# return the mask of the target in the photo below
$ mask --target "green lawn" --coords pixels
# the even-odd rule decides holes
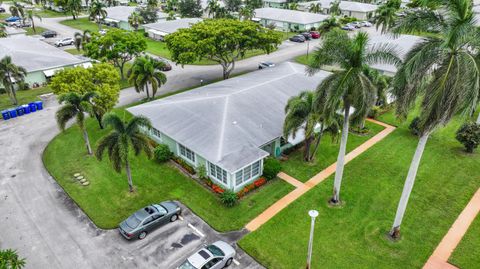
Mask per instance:
[[[295,178],[303,182],[305,182],[330,165],[335,162],[338,154],[339,144],[332,140],[329,135],[325,135],[322,139],[314,161],[310,163],[306,163],[303,159],[303,148],[294,151],[288,155],[288,160],[282,162],[282,171]],[[349,152],[363,143],[376,134],[384,129],[384,127],[370,122],[366,122],[366,127],[370,130],[367,134],[362,135],[351,133],[349,135],[347,146],[347,152]]]
[[[75,48],[69,48],[71,49],[67,49],[63,50],[73,55],[83,55],[83,53],[84,53],[82,49],[80,49],[80,51]]]
[[[61,133],[49,144],[44,153],[43,158],[46,168],[57,181],[93,221],[98,226],[102,228],[115,228],[119,222],[138,209],[147,204],[170,199],[179,200],[219,231],[239,230],[250,220],[254,218],[274,202],[291,191],[293,187],[281,180],[275,180],[256,192],[246,196],[239,205],[232,208],[227,208],[222,205],[217,197],[193,180],[185,176],[169,164],[160,164],[152,160],[148,160],[144,155],[137,157],[131,157],[133,180],[138,192],[134,194],[128,193],[128,187],[125,174],[118,174],[112,168],[107,158],[101,162],[92,157],[86,155],[83,140],[78,127],[74,126]],[[93,146],[102,135],[106,134],[108,130],[100,130],[93,119],[87,119],[87,126],[92,144]],[[80,171],[92,184],[87,187],[82,187],[72,180],[72,174]],[[117,109],[118,114],[125,115],[123,109]]]
[[[45,9],[36,12],[34,13],[42,18],[48,18],[65,17],[71,17],[71,13],[63,12],[59,12],[52,10]]]
[[[36,26],[35,28],[36,32],[33,31],[33,28],[29,27],[23,29],[27,31],[26,34],[29,35],[39,35],[43,32],[48,30],[48,29],[41,27]]]
[[[99,29],[97,24],[91,21],[90,21],[88,17],[84,18],[79,18],[75,20],[71,19],[66,20],[59,22],[62,24],[79,30],[82,31],[88,30],[92,32],[97,32]],[[102,24],[102,28],[108,28],[107,26],[103,25]]]
[[[37,97],[40,95],[51,92],[51,89],[47,87],[42,87],[38,88],[28,90],[18,91],[17,92],[17,98],[19,105],[26,104],[31,102],[41,100]],[[11,103],[10,99],[7,94],[0,94],[0,110],[2,110],[13,107]]]
[[[480,257],[479,253],[480,245],[480,215],[477,216],[464,237],[453,253],[449,260],[449,262],[455,265],[460,268],[465,269],[478,269],[480,265]]]
[[[397,205],[408,169],[418,138],[410,134],[407,127],[409,122],[404,123],[386,138],[349,163],[345,170],[341,195],[345,202],[344,208],[331,208],[326,204],[332,193],[333,176],[308,192],[277,215],[258,230],[248,235],[239,242],[241,247],[268,268],[304,268],[308,241],[309,221],[308,210],[317,209],[320,214],[316,224],[313,259],[312,265],[316,268],[421,268],[469,200],[480,185],[480,152],[468,156],[453,136],[462,121],[456,120],[445,128],[434,133],[428,142],[417,177],[402,227],[402,239],[398,242],[391,242],[385,237],[392,224]],[[475,264],[472,254],[478,252],[478,232],[471,235],[465,244],[469,249],[462,264]],[[382,119],[398,125],[391,115],[383,115]]]

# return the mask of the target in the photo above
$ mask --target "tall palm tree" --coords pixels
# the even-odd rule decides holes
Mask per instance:
[[[216,18],[216,14],[221,7],[218,1],[219,0],[208,0],[207,5],[205,9],[208,15],[208,17]]]
[[[13,1],[11,7],[10,5],[9,10],[12,16],[20,17],[23,18],[25,14],[25,11],[22,5],[19,4],[15,1]]]
[[[341,14],[340,5],[341,0],[336,0],[332,2],[331,1],[330,7],[330,11],[329,13],[333,15],[339,15]]]
[[[75,19],[76,21],[77,17],[82,9],[82,0],[67,0],[67,8],[71,13],[74,21]]]
[[[74,44],[77,50],[79,51],[84,48],[85,44],[89,43],[91,39],[91,33],[89,30],[85,30],[83,33],[83,34],[79,32],[75,32],[74,37]]]
[[[89,10],[89,15],[90,19],[94,20],[98,25],[98,28],[101,29],[101,23],[100,25],[101,20],[105,18],[107,16],[106,5],[102,2],[99,0],[94,0],[93,2],[92,0]]]
[[[153,99],[158,89],[162,85],[166,83],[167,79],[165,75],[161,70],[165,67],[165,63],[148,56],[145,56],[136,58],[131,68],[128,72],[128,79],[129,83],[133,84],[137,92],[146,91],[147,97],[150,100],[149,85],[150,84],[152,88],[152,94],[151,98]]]
[[[31,21],[32,27],[33,32],[36,33],[35,22],[34,23],[34,18],[38,18],[41,22],[42,21],[42,17],[37,14],[32,10],[30,9],[31,10],[27,10],[26,17],[28,19]]]
[[[132,12],[130,16],[128,18],[128,22],[131,27],[134,28],[135,31],[137,31],[139,26],[143,21],[143,19],[138,12]]]
[[[340,25],[337,19],[333,14],[323,21],[322,22],[318,28],[318,30],[320,33],[324,33],[328,32],[332,29],[336,27],[339,27]]]
[[[7,249],[3,250],[0,250],[0,268],[5,269],[23,269],[26,263],[24,258],[19,258],[19,257],[16,251],[12,249]]]
[[[91,99],[95,97],[97,93],[91,92],[87,93],[83,95],[79,95],[74,92],[60,95],[58,99],[60,104],[64,104],[56,113],[56,119],[59,126],[62,131],[65,129],[67,122],[74,118],[75,118],[78,125],[82,132],[83,138],[84,139],[88,154],[92,156],[92,151],[88,135],[85,124],[85,113],[92,114],[92,108]]]
[[[340,202],[340,192],[341,182],[343,175],[346,148],[350,121],[354,124],[358,124],[363,121],[375,101],[375,94],[377,90],[374,85],[364,73],[364,69],[365,65],[380,63],[398,64],[400,61],[393,48],[386,45],[367,48],[369,40],[368,34],[364,32],[360,32],[351,38],[344,32],[338,30],[334,30],[326,34],[322,45],[316,49],[307,67],[307,72],[311,75],[317,72],[323,67],[330,65],[338,65],[340,70],[333,73],[323,80],[319,85],[317,89],[319,96],[323,96],[322,102],[317,105],[323,108],[325,114],[330,118],[343,107],[344,117],[340,147],[337,160],[335,179],[331,204],[337,204]],[[351,117],[351,111],[351,107],[355,107],[355,111]]]
[[[406,56],[403,64],[393,79],[393,92],[396,97],[397,109],[397,114],[402,117],[406,116],[418,98],[422,98],[419,120],[420,139],[411,162],[390,234],[394,238],[399,238],[400,228],[414,183],[422,155],[429,136],[438,126],[446,125],[454,115],[461,114],[470,115],[478,104],[479,97],[480,65],[478,61],[480,46],[478,32],[475,26],[475,19],[472,10],[472,2],[468,0],[445,0],[440,12],[424,9],[400,19],[398,23],[392,30],[396,32],[425,32],[433,30],[438,34],[425,38],[412,49]]]
[[[0,72],[1,82],[10,98],[13,105],[17,105],[18,103],[16,95],[16,90],[15,85],[24,81],[27,71],[22,67],[15,65],[12,61],[10,56],[6,56],[0,60]]]
[[[244,6],[240,8],[239,12],[239,16],[245,21],[251,20],[255,15],[255,11],[252,7],[248,6]]]
[[[322,11],[322,7],[320,3],[312,3],[309,7],[309,12],[314,13],[321,13]]]
[[[397,13],[400,8],[401,4],[401,0],[388,0],[388,1],[381,5],[379,7],[376,12],[375,21],[376,29],[378,30],[381,26],[381,31],[382,33],[386,33],[389,29],[393,27],[397,18]]]
[[[99,140],[95,156],[96,154],[97,159],[102,160],[103,154],[106,149],[108,152],[108,156],[113,167],[119,174],[124,165],[127,176],[130,193],[134,191],[129,158],[130,151],[133,149],[134,154],[139,155],[143,150],[150,159],[153,155],[153,151],[147,136],[140,132],[140,127],[151,128],[151,123],[146,117],[133,117],[128,123],[124,123],[117,115],[110,113],[104,116],[103,121],[105,126],[110,126],[114,129],[108,134]]]

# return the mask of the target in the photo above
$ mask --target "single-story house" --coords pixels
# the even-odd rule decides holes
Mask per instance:
[[[157,40],[163,40],[166,35],[173,33],[182,28],[188,28],[192,25],[203,20],[199,18],[182,18],[182,19],[153,23],[142,25],[150,38]]]
[[[128,21],[128,19],[133,12],[137,9],[137,7],[129,6],[113,6],[115,7],[110,7],[106,8],[107,15],[105,19],[103,20],[107,23],[112,24],[121,29],[128,30],[132,30],[130,25]],[[168,16],[168,14],[162,12],[158,12],[158,20],[161,21],[165,21]]]
[[[254,21],[258,21],[261,25],[266,26],[271,24],[275,25],[277,29],[284,31],[303,30],[309,30],[313,27],[317,28],[320,26],[321,22],[328,18],[328,16],[322,14],[318,14],[294,10],[283,9],[275,8],[260,8],[255,10],[255,16]]]
[[[27,73],[25,80],[25,82],[31,85],[35,83],[40,84],[46,83],[48,79],[53,76],[56,71],[68,67],[82,66],[87,67],[91,66],[90,59],[76,56],[50,45],[36,38],[28,36],[17,35],[12,37],[0,38],[0,58],[7,56],[11,57],[13,63],[26,69]]]
[[[394,47],[402,60],[410,50],[419,42],[420,42],[424,39],[420,36],[408,35],[403,35],[403,34],[396,37],[389,35],[370,35],[370,47],[375,46],[383,45],[384,44],[388,44]],[[381,73],[388,76],[394,76],[397,70],[396,66],[389,64],[376,64],[371,66],[373,68],[377,70]]]
[[[358,2],[350,1],[341,1],[339,5],[340,10],[342,15],[356,18],[360,20],[365,20],[369,19],[374,16],[375,13],[378,8],[378,5]],[[314,4],[320,4],[324,14],[330,14],[330,10],[331,4],[335,1],[331,0],[322,0],[318,1],[314,1],[304,2],[298,3],[298,9],[304,11],[309,11],[310,7]]]
[[[288,1],[286,0],[263,0],[263,7],[280,8],[288,8]]]
[[[141,115],[150,119],[153,128],[146,132],[157,142],[168,145],[173,153],[194,167],[204,166],[210,178],[217,184],[224,188],[239,191],[245,185],[250,183],[263,174],[263,161],[267,156],[279,157],[283,150],[302,140],[300,131],[293,140],[291,136],[285,140],[282,136],[285,113],[284,109],[288,99],[306,90],[314,90],[320,81],[330,73],[323,71],[313,76],[307,76],[303,65],[287,62],[270,69],[260,70],[161,99],[126,109],[134,115]]]

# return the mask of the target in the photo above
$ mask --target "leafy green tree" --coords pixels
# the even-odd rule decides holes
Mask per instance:
[[[6,29],[5,25],[0,23],[0,38],[7,37],[8,35],[6,31]]]
[[[261,0],[245,0],[244,2],[245,6],[252,8],[253,10],[259,8],[263,7],[263,1]]]
[[[240,21],[232,19],[217,19],[215,20],[205,20],[199,23],[193,25],[187,29],[181,29],[174,33],[166,36],[165,41],[172,55],[172,60],[182,65],[192,63],[202,59],[207,59],[219,63],[223,69],[223,78],[227,79],[234,68],[236,61],[244,57],[247,51],[257,49],[269,53],[276,49],[281,41],[281,34],[263,27],[253,22],[247,21]]]
[[[203,12],[202,13],[202,8],[200,2],[200,0],[180,0],[178,3],[178,10],[181,16],[181,17],[192,18],[197,17],[201,17]]]
[[[108,156],[113,167],[119,174],[124,165],[127,176],[129,188],[130,192],[134,192],[133,182],[131,172],[129,156],[133,148],[133,153],[138,156],[143,150],[150,159],[153,155],[153,150],[148,137],[140,131],[140,127],[151,128],[151,123],[146,117],[134,117],[127,123],[123,122],[116,114],[108,113],[103,120],[104,124],[113,128],[111,132],[99,140],[96,152],[96,156],[98,160],[102,160],[105,150],[108,150]]]
[[[6,249],[4,250],[0,250],[0,268],[3,269],[22,269],[26,265],[26,261],[24,258],[20,258],[15,250],[11,249]]]
[[[397,15],[396,15],[400,8],[401,4],[401,0],[388,0],[388,1],[381,5],[379,7],[376,12],[375,20],[376,29],[378,30],[381,26],[381,31],[382,33],[386,33],[389,29],[393,27],[397,18]]]
[[[480,143],[480,125],[472,122],[468,122],[464,124],[457,130],[456,135],[456,139],[465,146],[466,151],[469,153],[473,153],[474,149],[476,149]]]
[[[179,3],[179,1],[177,0],[166,0],[166,5],[165,10],[166,12],[175,11],[173,12],[177,11]]]
[[[96,34],[93,35],[91,41],[85,45],[84,49],[85,51],[85,56],[98,60],[113,63],[115,67],[119,68],[121,77],[124,80],[124,68],[125,64],[141,54],[141,52],[145,51],[147,47],[145,38],[141,33],[126,31],[118,29],[111,29],[103,36]]]
[[[97,23],[99,29],[101,29],[101,20],[103,20],[108,15],[106,9],[106,5],[102,2],[99,0],[93,0],[91,4],[89,10],[89,18]]]
[[[216,18],[216,15],[221,7],[219,1],[217,0],[209,0],[205,9],[209,17]]]
[[[145,7],[140,7],[136,9],[136,11],[142,19],[142,23],[153,23],[158,21],[158,8],[152,6],[149,6]]]
[[[54,0],[55,5],[63,8],[66,12],[70,12],[74,20],[76,20],[78,16],[82,9],[82,0]]]
[[[318,31],[321,33],[325,33],[330,31],[331,30],[340,26],[340,25],[336,17],[332,15],[328,17],[328,18],[321,22],[320,26],[318,27]]]
[[[298,10],[298,3],[294,2],[290,2],[292,3],[288,3],[288,9],[293,10]]]
[[[157,8],[158,6],[158,0],[147,0],[147,6],[154,7],[152,8]]]
[[[87,44],[91,39],[91,33],[89,30],[85,30],[83,33],[77,32],[75,32],[74,37],[74,44],[77,50],[78,51],[79,51],[84,48],[85,44]]]
[[[239,11],[242,4],[242,0],[224,0],[226,10],[229,12],[237,12]]]
[[[239,13],[240,18],[244,19],[242,20],[248,21],[252,19],[255,15],[255,11],[252,7],[248,6],[244,6],[240,8]]]
[[[112,109],[117,104],[119,97],[120,87],[119,83],[120,77],[117,70],[111,65],[107,63],[98,63],[89,68],[78,67],[65,69],[56,73],[49,84],[50,87],[55,94],[59,95],[69,93],[76,93],[80,95],[95,91],[96,95],[92,99],[92,113],[97,120],[100,128],[103,128],[102,121],[103,115]]]
[[[174,15],[176,15],[174,11],[169,11],[168,13],[168,17],[166,19],[167,21],[176,20],[176,16]]]
[[[12,61],[10,56],[6,56],[0,60],[0,66],[1,82],[6,91],[10,98],[13,105],[17,105],[18,103],[16,95],[16,84],[23,82],[27,73],[27,71],[22,67],[15,65]]]
[[[324,35],[323,43],[315,51],[307,67],[307,73],[313,74],[319,71],[326,66],[336,65],[340,67],[340,70],[333,73],[324,79],[317,88],[317,92],[322,102],[317,104],[319,109],[323,109],[323,113],[329,118],[333,118],[336,113],[343,108],[343,126],[340,147],[338,155],[333,192],[331,203],[337,205],[340,201],[340,190],[344,167],[345,160],[345,156],[350,120],[355,125],[360,123],[364,120],[375,101],[375,96],[377,89],[370,79],[364,73],[364,66],[379,63],[398,64],[400,61],[393,48],[386,45],[368,48],[369,39],[368,34],[364,32],[360,32],[351,38],[344,32],[339,30],[335,30]],[[351,107],[355,107],[355,111],[351,117]]]
[[[133,12],[128,18],[128,22],[131,27],[134,28],[135,31],[137,31],[139,26],[143,23],[143,19],[138,12]]]
[[[393,80],[393,93],[396,98],[397,114],[404,119],[418,99],[422,99],[418,125],[420,132],[420,136],[418,144],[411,162],[390,234],[394,238],[398,238],[400,234],[400,228],[424,150],[429,136],[437,127],[445,125],[457,114],[470,115],[478,104],[479,90],[480,68],[478,60],[479,47],[478,30],[475,25],[475,17],[472,11],[472,1],[466,0],[447,0],[442,3],[442,14],[436,11],[428,9],[421,9],[415,12],[408,13],[406,17],[399,19],[397,23],[391,30],[395,33],[436,32],[437,34],[424,38],[408,52],[402,65],[397,72]]]
[[[92,114],[92,108],[91,99],[97,95],[93,92],[89,92],[85,94],[81,95],[74,92],[70,92],[59,96],[58,100],[60,104],[64,104],[56,113],[56,119],[59,126],[62,131],[65,130],[66,123],[75,117],[76,122],[82,132],[83,138],[84,139],[88,154],[92,156],[92,151],[89,139],[87,130],[85,124],[85,113]]]
[[[160,61],[148,56],[136,58],[131,69],[129,70],[128,75],[128,79],[130,83],[134,85],[136,92],[145,91],[149,100],[150,98],[149,88],[148,85],[151,85],[152,90],[152,94],[151,98],[153,99],[159,87],[167,82],[167,78],[165,74],[161,71],[165,64],[164,62]]]

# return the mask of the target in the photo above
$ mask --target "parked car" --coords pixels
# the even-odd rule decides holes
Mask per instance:
[[[311,34],[309,32],[305,32],[300,34],[305,37],[306,40],[311,40],[312,38]]]
[[[21,19],[20,17],[16,16],[12,16],[7,18],[6,17],[5,22],[13,22],[20,21]]]
[[[133,214],[124,221],[119,224],[119,231],[125,238],[129,240],[135,237],[139,239],[144,239],[149,232],[167,223],[176,221],[181,213],[181,209],[178,204],[172,201],[166,201],[158,204],[154,204],[144,207]]]
[[[26,21],[22,23],[21,21],[17,21],[17,23],[20,23],[16,26],[19,27],[25,28],[29,27],[32,27],[32,25],[31,21],[27,20]]]
[[[302,35],[296,35],[288,39],[291,41],[294,42],[302,43],[306,41],[305,37]]]
[[[368,21],[364,21],[359,24],[363,27],[372,27],[372,23]]]
[[[310,31],[310,34],[313,39],[317,39],[320,38],[320,33],[317,31]]]
[[[64,38],[62,39],[58,40],[53,44],[57,47],[60,47],[69,45],[73,45],[74,43],[74,39],[72,38]]]
[[[0,13],[5,13],[6,12],[5,8],[1,7],[0,8]]]
[[[350,22],[349,25],[353,26],[354,28],[358,28],[357,29],[362,27],[360,22],[356,21],[352,22]]]
[[[210,245],[205,246],[187,259],[184,263],[176,269],[202,269],[206,268],[213,269],[219,269],[224,268],[230,266],[236,253],[234,248],[227,243],[222,241],[218,241]]]
[[[49,31],[45,31],[41,33],[41,36],[45,38],[50,38],[58,36],[56,35],[58,34],[54,31],[48,30]]]
[[[271,62],[260,62],[258,68],[258,69],[271,68],[275,67],[275,64]]]
[[[347,25],[341,27],[342,30],[351,31],[356,30],[354,29],[356,28],[351,25],[347,24]]]

